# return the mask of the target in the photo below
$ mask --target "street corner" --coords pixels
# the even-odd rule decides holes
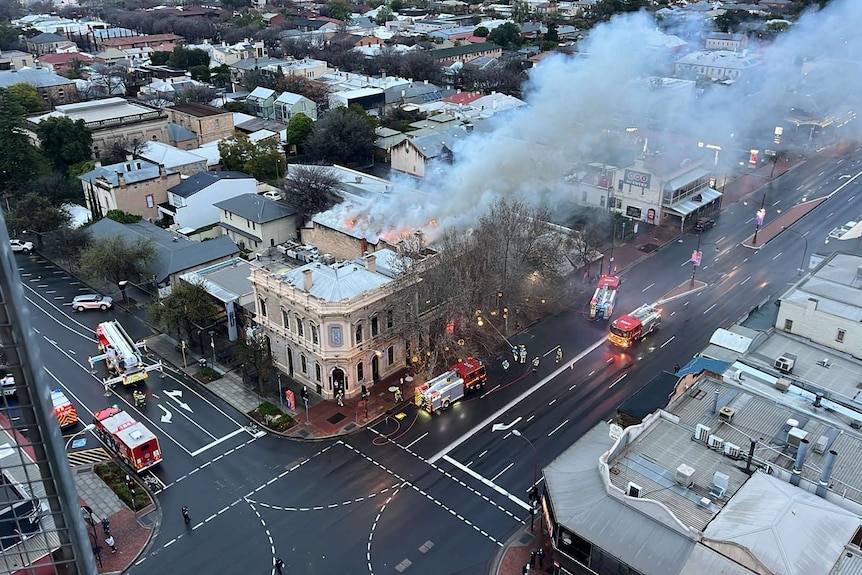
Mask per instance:
[[[663,305],[667,303],[685,296],[705,289],[709,284],[699,280],[687,280],[673,289],[665,293],[657,302],[659,305]]]

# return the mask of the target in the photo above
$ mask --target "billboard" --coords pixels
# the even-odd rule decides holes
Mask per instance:
[[[651,175],[647,173],[626,169],[624,175],[624,182],[630,185],[645,188],[650,188]]]

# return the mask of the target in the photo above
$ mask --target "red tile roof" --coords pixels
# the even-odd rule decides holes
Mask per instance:
[[[478,92],[461,92],[443,98],[444,102],[456,104],[468,104],[482,97],[482,94]]]
[[[61,65],[67,64],[73,60],[77,59],[84,63],[94,62],[94,58],[86,54],[74,52],[72,53],[56,53],[46,54],[36,59],[42,64]]]

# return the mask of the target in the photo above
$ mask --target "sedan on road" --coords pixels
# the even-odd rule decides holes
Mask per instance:
[[[79,295],[74,298],[71,305],[74,311],[83,311],[87,309],[93,309],[106,310],[112,307],[113,301],[111,297],[105,296],[98,294],[86,294],[82,295]]]

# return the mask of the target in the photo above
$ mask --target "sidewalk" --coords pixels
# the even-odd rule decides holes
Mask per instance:
[[[538,575],[542,573],[553,573],[553,566],[551,542],[542,517],[538,514],[534,521],[535,532],[531,531],[528,525],[518,529],[496,556],[490,572],[493,575],[523,575],[525,571],[525,566],[531,562],[531,552],[543,548],[545,553],[544,563],[541,567],[537,558],[528,575]]]

